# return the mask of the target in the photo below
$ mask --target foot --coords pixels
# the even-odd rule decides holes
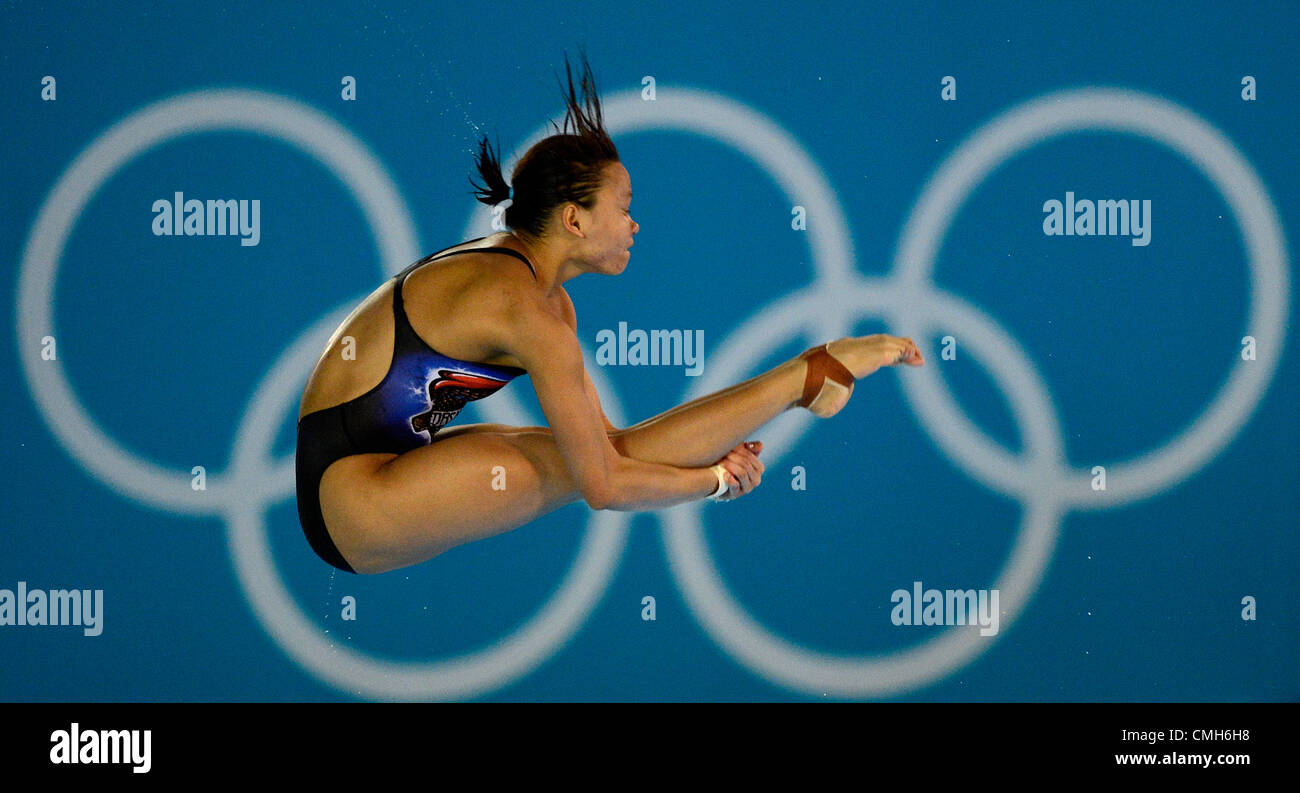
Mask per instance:
[[[827,346],[828,352],[848,369],[857,380],[866,377],[882,367],[905,363],[912,366],[920,366],[925,364],[920,352],[910,337],[897,337],[885,334],[875,334],[862,337],[848,337],[829,342]]]
[[[799,356],[806,361],[804,392],[799,404],[820,418],[828,418],[839,412],[847,403],[853,392],[853,381],[869,375],[881,367],[905,363],[915,366],[923,365],[924,359],[910,338],[876,334],[864,337],[845,337],[807,351]],[[815,378],[820,378],[820,383],[813,382]]]

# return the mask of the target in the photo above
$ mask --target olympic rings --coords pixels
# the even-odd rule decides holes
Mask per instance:
[[[875,315],[915,337],[941,319],[995,378],[1022,429],[1026,450],[1016,457],[985,436],[954,403],[935,366],[920,368],[901,379],[906,397],[925,429],[955,465],[987,488],[1022,501],[1021,533],[999,577],[1008,626],[1032,598],[1054,549],[1061,521],[1070,510],[1109,508],[1171,488],[1213,459],[1249,419],[1274,376],[1284,346],[1289,296],[1288,263],[1276,209],[1253,168],[1222,134],[1191,112],[1158,97],[1117,89],[1083,89],[1053,93],[1007,110],[965,139],[929,180],[902,232],[891,276],[867,279],[853,272],[853,249],[843,212],[821,169],[780,126],[730,98],[708,92],[660,87],[656,103],[642,102],[639,92],[618,92],[604,103],[610,134],[663,129],[685,130],[736,147],[765,169],[783,190],[820,219],[808,232],[816,278],[808,287],[762,308],[720,344],[705,376],[694,379],[683,401],[749,376],[748,367],[797,331],[814,341],[846,335],[858,317]],[[973,188],[1006,158],[1054,136],[1085,129],[1121,131],[1149,137],[1184,154],[1223,193],[1243,232],[1252,275],[1249,326],[1260,344],[1253,367],[1236,366],[1213,403],[1187,431],[1161,449],[1113,467],[1110,490],[1102,501],[1065,462],[1060,423],[1045,385],[1021,347],[987,314],[936,287],[930,274],[952,217]],[[265,535],[265,512],[293,492],[292,460],[270,460],[270,445],[319,350],[349,307],[336,307],[292,343],[256,388],[235,435],[228,473],[209,478],[209,489],[200,500],[188,487],[188,474],[167,471],[130,453],[90,423],[58,363],[39,359],[39,339],[53,332],[52,297],[64,244],[92,195],[125,162],[167,140],[207,130],[236,129],[278,138],[318,158],[354,193],[372,227],[385,272],[393,273],[418,257],[419,247],[409,211],[385,169],[349,132],[317,111],[291,99],[254,91],[212,90],[174,96],[132,113],[91,143],[62,175],[42,206],[24,247],[17,296],[17,335],[24,375],[43,419],[63,448],[94,477],[143,504],[183,515],[219,514],[225,518],[238,577],[256,616],[272,638],[303,668],[339,690],[383,699],[460,698],[481,695],[519,678],[555,653],[588,617],[613,577],[628,537],[626,513],[593,512],[578,558],[554,595],[528,624],[485,650],[445,661],[401,665],[325,640],[319,627],[298,610],[274,567]],[[770,633],[728,594],[708,555],[699,506],[657,512],[672,571],[693,613],[721,648],[752,671],[791,690],[851,696],[893,695],[949,675],[992,645],[968,626],[950,629],[920,647],[864,658],[821,655]],[[789,413],[772,423],[765,457],[771,465],[810,426],[811,416]],[[507,391],[480,407],[495,422],[536,424]],[[597,367],[589,367],[613,421],[621,421],[621,404]],[[548,131],[543,126],[518,147],[515,158]],[[481,235],[485,220],[473,215],[466,236]]]

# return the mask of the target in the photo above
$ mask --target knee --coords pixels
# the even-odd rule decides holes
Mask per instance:
[[[354,573],[361,575],[374,575],[390,571],[396,567],[391,559],[386,558],[384,543],[380,541],[376,530],[355,525],[337,527],[331,533],[336,547]]]
[[[349,560],[349,564],[357,575],[375,575],[391,571],[394,567],[390,565],[386,565],[372,559],[366,558],[367,559]]]
[[[407,547],[405,543],[380,536],[377,532],[365,536],[359,541],[351,544],[345,556],[346,560],[356,574],[364,576],[381,574],[415,565],[440,555],[451,547],[431,547],[422,544],[418,550]]]

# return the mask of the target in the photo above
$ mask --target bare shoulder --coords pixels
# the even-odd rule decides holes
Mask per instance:
[[[488,253],[466,255],[460,264],[473,275],[464,281],[459,297],[461,302],[490,317],[493,324],[519,316],[529,317],[539,313],[555,314],[555,309],[547,300],[526,267],[517,260]]]
[[[511,366],[519,365],[499,342],[513,315],[527,315],[545,308],[540,292],[528,268],[515,258],[484,252],[466,251],[462,254],[430,263],[413,271],[402,285],[403,305],[407,318],[418,335],[438,352],[464,360]]]
[[[466,329],[472,327],[498,360],[530,370],[550,359],[554,353],[577,343],[573,324],[568,318],[572,313],[572,305],[567,296],[548,299],[538,286],[528,269],[512,257],[475,254],[464,256],[474,267],[474,275],[460,292],[456,314]]]

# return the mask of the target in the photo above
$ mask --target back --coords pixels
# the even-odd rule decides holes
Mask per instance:
[[[430,383],[441,368],[463,371],[479,377],[512,377],[522,372],[515,360],[491,348],[489,326],[496,321],[484,307],[501,278],[531,278],[525,257],[512,250],[498,248],[489,253],[476,239],[417,261],[366,297],[335,332],[308,379],[300,406],[299,417],[359,399],[380,388],[398,365],[410,377],[428,374]]]

